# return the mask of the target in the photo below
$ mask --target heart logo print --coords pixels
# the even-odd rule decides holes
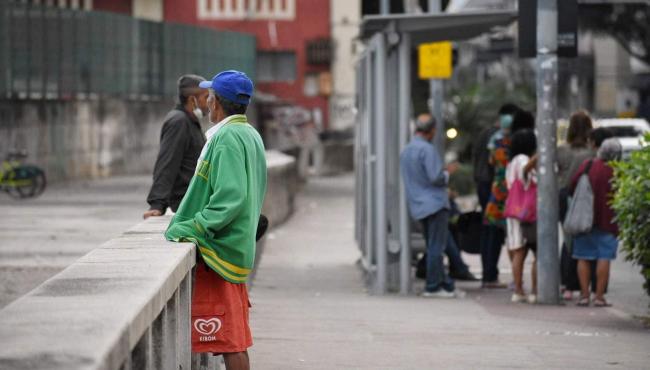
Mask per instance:
[[[222,323],[217,317],[214,317],[206,320],[202,319],[198,319],[194,321],[194,328],[200,333],[204,335],[212,335],[216,333],[221,329]]]

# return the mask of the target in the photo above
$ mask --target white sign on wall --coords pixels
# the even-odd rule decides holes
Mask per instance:
[[[197,15],[200,20],[290,20],[295,19],[296,0],[197,0]]]

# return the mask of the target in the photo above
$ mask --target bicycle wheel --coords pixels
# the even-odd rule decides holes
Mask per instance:
[[[10,184],[6,187],[6,191],[12,198],[17,199],[21,199],[26,197],[22,195],[26,192],[25,188],[26,186],[22,185],[24,186]]]
[[[35,193],[34,196],[40,196],[45,190],[47,185],[47,181],[45,173],[41,170],[39,174],[37,176],[37,185],[35,189]]]
[[[32,180],[32,187],[29,193],[29,197],[36,197],[41,195],[44,191],[47,183],[45,174],[42,170],[38,168],[34,168]]]
[[[13,182],[12,186],[8,187],[8,191],[11,196],[17,199],[22,199],[35,197],[43,193],[46,186],[46,180],[44,172],[40,168],[33,166],[18,166],[13,171]]]

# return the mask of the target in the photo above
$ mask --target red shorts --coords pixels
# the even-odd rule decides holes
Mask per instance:
[[[191,321],[192,352],[202,353],[209,352],[217,354],[226,353],[242,352],[252,345],[252,337],[249,325],[249,310],[250,304],[247,293],[246,284],[234,284],[225,280],[205,264],[201,258],[196,266],[192,297]]]

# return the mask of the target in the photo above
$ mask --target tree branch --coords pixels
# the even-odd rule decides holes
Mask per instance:
[[[650,65],[650,55],[646,49],[646,53],[640,53],[632,48],[632,46],[630,42],[624,38],[624,36],[618,33],[614,32],[608,32],[611,36],[615,38],[618,43],[632,56],[644,62],[645,64]]]

